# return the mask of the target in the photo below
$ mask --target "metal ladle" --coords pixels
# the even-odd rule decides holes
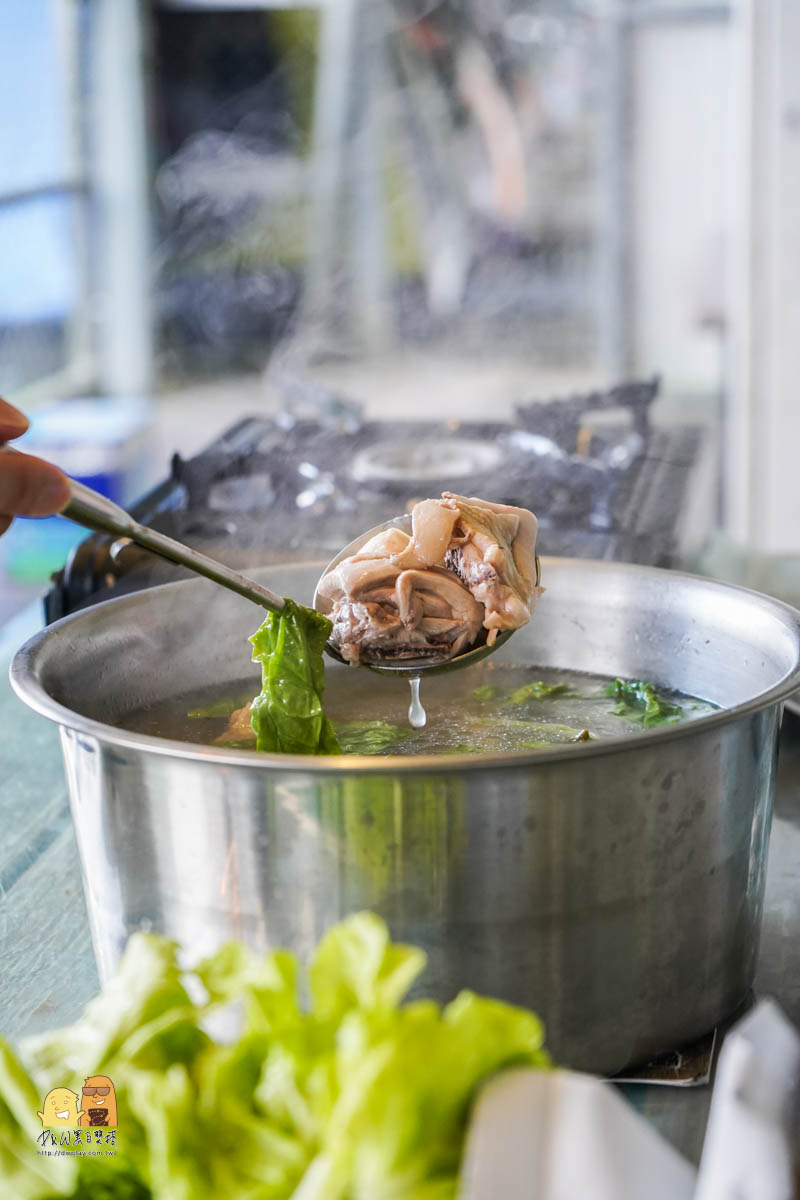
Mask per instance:
[[[127,539],[165,558],[215,582],[269,610],[278,613],[285,607],[283,598],[251,579],[198,551],[166,535],[139,523],[122,507],[90,488],[71,479],[71,500],[59,514],[91,530],[108,533]]]
[[[139,545],[167,559],[215,582],[273,612],[280,613],[284,607],[283,598],[242,574],[172,538],[138,522],[125,510],[114,502],[75,480],[70,480],[71,498],[61,515],[88,529],[127,538]],[[449,671],[473,664],[492,653],[507,641],[513,631],[502,631],[491,646],[484,644],[469,649],[450,659],[422,658],[397,662],[364,663],[371,671],[402,677],[416,677]],[[404,515],[367,531],[344,548],[325,568],[323,577],[343,559],[355,553],[376,534],[392,527],[411,532],[411,516]],[[339,662],[346,661],[329,641],[325,648],[327,653]],[[318,584],[314,594],[313,607],[323,612],[318,595]],[[538,556],[536,562],[536,580],[538,584],[540,572]],[[2,448],[15,453],[14,448],[6,446]]]

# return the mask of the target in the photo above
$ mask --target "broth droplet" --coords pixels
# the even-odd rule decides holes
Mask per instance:
[[[420,677],[416,676],[409,679],[411,691],[411,702],[408,712],[408,718],[412,727],[416,729],[420,729],[425,727],[427,720],[427,714],[420,700]]]

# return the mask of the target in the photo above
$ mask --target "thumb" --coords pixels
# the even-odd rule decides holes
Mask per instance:
[[[68,478],[55,466],[40,459],[17,452],[8,450],[0,452],[0,515],[44,516],[59,512],[70,500],[70,484]]]
[[[18,437],[28,429],[29,423],[24,414],[0,397],[0,442],[9,439]]]

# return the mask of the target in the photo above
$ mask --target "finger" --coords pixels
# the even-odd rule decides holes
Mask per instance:
[[[29,422],[25,415],[6,401],[0,398],[0,442],[18,437],[28,429]]]
[[[4,534],[11,524],[13,519],[9,516],[0,515],[0,537]]]
[[[70,501],[70,486],[68,478],[56,467],[37,458],[9,450],[0,453],[0,514],[9,515],[45,516],[58,512]]]

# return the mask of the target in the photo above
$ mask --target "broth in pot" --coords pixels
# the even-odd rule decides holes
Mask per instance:
[[[427,715],[425,727],[413,728],[408,719],[409,692],[404,680],[391,681],[364,670],[336,670],[328,673],[324,701],[343,754],[448,755],[546,749],[555,744],[573,744],[578,748],[591,741],[632,737],[661,725],[691,720],[713,711],[716,706],[698,698],[663,689],[641,681],[623,681],[602,675],[484,662],[463,673],[425,679],[422,698]],[[133,711],[118,723],[127,729],[173,740],[255,749],[255,736],[250,729],[248,703],[259,687],[256,680],[243,680],[238,683],[206,688]]]

